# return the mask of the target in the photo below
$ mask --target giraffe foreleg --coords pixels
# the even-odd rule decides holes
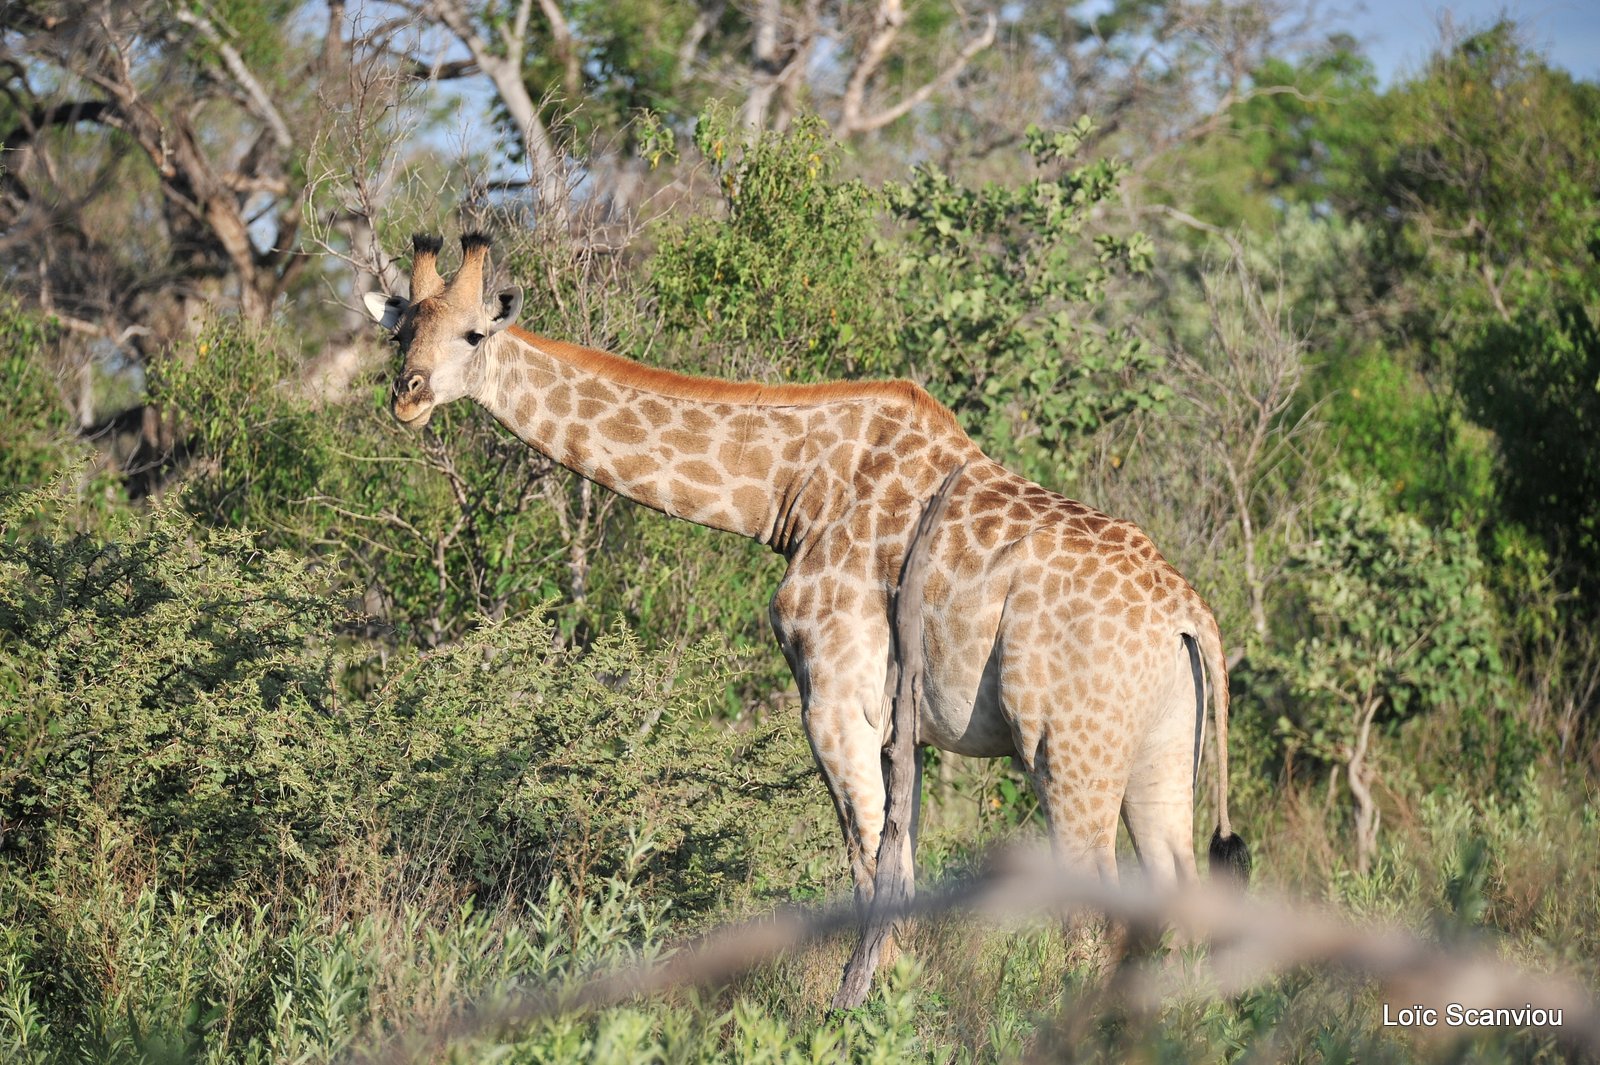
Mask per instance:
[[[864,909],[871,902],[877,865],[877,852],[884,824],[886,799],[885,768],[879,729],[866,720],[859,707],[845,700],[829,700],[814,693],[803,711],[805,730],[815,759],[832,798],[847,851],[857,905]]]
[[[805,708],[806,729],[817,763],[828,786],[846,845],[858,914],[864,922],[875,895],[875,884],[886,817],[888,758],[883,750],[880,727],[868,721],[858,708],[818,700]],[[911,877],[909,892],[914,895],[914,849],[920,823],[921,751],[914,751],[915,780],[909,832],[901,837],[901,866]],[[910,931],[909,921],[898,921],[881,951],[879,963],[881,970],[893,965]]]

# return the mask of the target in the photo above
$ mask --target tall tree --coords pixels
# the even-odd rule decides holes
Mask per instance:
[[[167,307],[190,320],[207,301],[231,301],[248,319],[263,320],[306,262],[296,254],[302,214],[300,163],[315,98],[305,87],[334,57],[280,34],[279,25],[296,7],[287,0],[266,4],[201,5],[91,1],[15,7],[0,46],[5,65],[4,147],[9,158],[0,190],[0,245],[30,265],[10,269],[10,279],[75,328],[118,334],[129,325],[152,327]],[[332,25],[324,43],[339,37]]]

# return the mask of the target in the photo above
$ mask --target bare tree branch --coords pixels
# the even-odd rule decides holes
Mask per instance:
[[[1560,1010],[1559,1028],[1546,1019],[1543,1031],[1576,1051],[1600,1052],[1600,1005],[1589,990],[1570,978],[1527,972],[1492,954],[1443,945],[1396,925],[1358,924],[1309,905],[1242,896],[1232,888],[1209,883],[1162,890],[1126,879],[1118,885],[1065,871],[1042,849],[996,854],[984,874],[890,908],[890,919],[960,913],[1009,922],[1089,910],[1141,930],[1173,928],[1192,942],[1210,942],[1210,954],[1184,966],[1126,958],[1106,998],[1142,1017],[1153,1017],[1162,1000],[1178,993],[1234,997],[1285,973],[1316,966],[1383,982],[1401,1001],[1437,1005],[1442,1015],[1445,1003],[1469,1004],[1474,1008],[1521,1009],[1534,1002],[1551,1018]],[[672,954],[580,981],[575,986],[538,988],[469,1010],[430,1030],[404,1033],[355,1055],[355,1061],[391,1065],[435,1060],[443,1048],[497,1031],[518,1030],[555,1017],[615,1006],[679,988],[720,985],[785,953],[839,934],[856,923],[853,902],[842,901],[824,909],[783,911],[764,919],[722,926]]]
[[[520,135],[546,210],[565,211],[567,196],[562,158],[556,147],[522,76],[521,61],[526,41],[527,21],[519,15],[518,24],[501,34],[508,54],[496,55],[473,27],[472,19],[461,0],[429,0],[426,10],[431,11],[468,50],[480,70],[488,76]]]
[[[471,58],[425,63],[408,56],[391,52],[390,55],[399,62],[401,72],[408,80],[442,82],[477,76],[482,73],[475,58]]]
[[[110,117],[107,113],[110,106],[105,100],[77,100],[60,103],[47,107],[41,106],[24,113],[20,122],[0,139],[0,151],[13,152],[27,147],[41,131],[51,126],[74,125],[80,122],[105,122]]]
[[[580,66],[580,56],[570,25],[561,10],[557,0],[539,0],[541,11],[549,24],[556,53],[561,61],[563,72],[563,90],[569,102],[575,102],[581,97],[583,87]],[[520,35],[525,35],[529,0],[523,0],[518,17]]]
[[[755,16],[751,55],[753,69],[750,89],[740,110],[740,123],[745,129],[753,131],[765,128],[770,104],[785,66],[780,46],[780,34],[782,18],[782,0],[760,0]]]
[[[252,110],[269,128],[278,147],[286,152],[293,148],[294,139],[283,117],[267,92],[246,65],[238,51],[228,43],[209,20],[181,5],[173,5],[173,15],[178,21],[195,29],[207,40],[222,58],[223,64],[245,94]]]
[[[693,73],[701,44],[709,33],[711,29],[722,16],[726,8],[725,0],[718,0],[699,9],[694,20],[680,44],[677,54],[677,75],[680,81],[687,80]]]
[[[991,46],[996,38],[998,19],[993,12],[986,13],[984,29],[964,46],[955,58],[933,78],[909,93],[897,103],[867,115],[864,110],[868,85],[891,51],[905,17],[901,0],[880,0],[874,23],[874,32],[852,70],[843,96],[841,116],[835,130],[841,138],[878,130],[903,116],[955,80],[975,56]]]
[[[237,197],[213,167],[185,114],[164,121],[136,84],[129,57],[130,43],[103,17],[91,23],[113,61],[78,73],[108,93],[122,126],[142,148],[161,177],[167,200],[192,217],[218,243],[239,280],[241,311],[252,320],[264,320],[277,289],[278,278],[261,274],[247,224],[241,213]]]

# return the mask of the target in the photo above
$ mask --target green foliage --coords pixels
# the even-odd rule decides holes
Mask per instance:
[[[123,898],[108,881],[91,881],[82,894],[56,898],[7,893],[0,902],[0,1043],[9,1061],[266,1062],[339,1060],[393,1038],[404,1048],[456,1018],[463,1000],[491,1009],[520,1003],[530,990],[565,995],[592,972],[660,955],[666,948],[665,907],[646,898],[641,887],[652,844],[643,837],[630,843],[623,868],[592,891],[578,892],[558,879],[514,909],[486,910],[467,904],[378,901],[374,907],[342,920],[339,900],[317,891],[218,917],[184,896],[141,890]],[[922,974],[902,963],[867,1008],[825,1024],[807,1023],[784,1004],[741,995],[726,1004],[615,1008],[592,1016],[566,1016],[456,1044],[442,1060],[534,1062],[725,1061],[878,1063],[930,1058],[920,1027],[933,1014],[916,988]],[[13,934],[13,918],[38,909],[33,938]]]
[[[597,624],[609,616],[625,621],[649,644],[666,648],[686,647],[700,640],[711,640],[735,656],[743,671],[730,677],[722,711],[735,719],[776,691],[787,690],[792,680],[774,643],[766,606],[783,573],[784,559],[761,544],[679,521],[639,506],[625,506],[611,514],[588,581],[589,616]]]
[[[678,344],[693,344],[699,372],[779,373],[804,379],[882,371],[889,363],[897,327],[889,292],[889,266],[873,244],[879,195],[858,181],[836,180],[841,154],[821,120],[808,116],[786,134],[765,133],[749,141],[733,129],[730,114],[716,109],[700,116],[694,143],[718,179],[726,220],[699,217],[669,228],[651,265],[651,277],[663,325]],[[729,365],[728,348],[766,361],[756,367]]]
[[[190,429],[191,469],[181,505],[199,519],[218,529],[255,528],[265,543],[311,559],[332,546],[340,559],[332,580],[353,585],[353,594],[383,605],[389,618],[425,642],[438,642],[463,632],[480,615],[502,616],[513,604],[526,609],[548,594],[543,582],[549,573],[516,565],[515,545],[531,540],[529,517],[521,510],[531,473],[524,462],[512,467],[510,447],[472,447],[493,441],[496,432],[464,410],[447,410],[440,427],[460,442],[459,454],[434,449],[434,463],[417,458],[415,437],[401,435],[383,412],[381,386],[338,407],[316,409],[295,389],[299,354],[284,338],[233,320],[215,321],[194,340],[192,350],[167,362],[151,384],[154,401],[175,411]]]
[[[203,16],[213,21],[219,33],[238,53],[246,66],[258,76],[280,69],[287,60],[292,62],[294,55],[293,41],[286,40],[280,29],[293,15],[296,9],[293,0],[223,0],[219,2],[192,6]],[[203,56],[216,67],[222,67],[224,61],[209,42],[202,39],[193,43],[191,55]]]
[[[42,868],[105,835],[147,855],[155,883],[209,895],[313,878],[326,861],[375,836],[392,850],[435,841],[447,863],[479,891],[540,879],[565,862],[582,878],[607,874],[628,832],[646,825],[658,833],[659,876],[683,906],[699,906],[746,877],[750,863],[808,840],[807,796],[794,780],[806,759],[793,734],[763,728],[739,733],[698,725],[705,703],[726,685],[720,654],[702,646],[675,656],[647,652],[620,630],[588,650],[560,649],[542,616],[491,627],[436,653],[397,656],[380,687],[364,694],[343,689],[339,633],[357,622],[312,563],[260,549],[242,533],[205,533],[171,510],[157,510],[147,526],[126,518],[102,534],[72,533],[67,515],[42,492],[12,502],[0,518],[0,675],[8,692],[27,693],[34,714],[12,703],[4,721],[29,760],[0,777],[0,816],[6,860]]]
[[[515,911],[484,910],[452,900],[360,900],[372,907],[347,916],[351,901],[314,889],[299,895],[279,894],[230,914],[218,914],[185,895],[144,888],[128,893],[99,865],[66,893],[48,895],[9,879],[0,914],[8,930],[19,917],[29,921],[30,938],[0,932],[0,971],[6,974],[0,1018],[0,1047],[45,1061],[266,1062],[335,1060],[382,1036],[386,1027],[415,1032],[451,1017],[454,992],[491,1002],[513,995],[528,980],[557,987],[597,967],[616,964],[658,951],[664,905],[645,900],[639,886],[651,849],[647,838],[630,842],[618,873],[585,893],[557,881],[535,892]],[[551,1025],[532,1045],[560,1044],[563,1026]]]
[[[1346,757],[1362,713],[1371,703],[1379,703],[1379,721],[1393,721],[1450,708],[1462,713],[1484,713],[1501,695],[1494,689],[1502,673],[1492,604],[1483,582],[1484,569],[1471,538],[1452,530],[1430,530],[1408,514],[1392,510],[1381,486],[1358,484],[1341,475],[1330,484],[1327,501],[1314,516],[1306,541],[1293,552],[1290,571],[1297,591],[1287,610],[1298,619],[1299,637],[1277,663],[1287,680],[1295,709],[1285,728],[1315,756],[1340,762]],[[1484,751],[1463,752],[1483,765]]]
[[[1162,357],[1126,328],[1094,321],[1091,314],[1113,273],[1146,271],[1153,251],[1147,237],[1097,236],[1088,255],[1083,234],[1095,209],[1114,193],[1122,167],[1108,160],[1069,166],[1093,128],[1085,119],[1068,132],[1051,134],[1031,128],[1025,138],[1030,160],[1043,174],[1013,186],[966,187],[932,165],[919,166],[908,183],[887,186],[889,208],[906,225],[896,268],[899,301],[906,319],[899,338],[906,369],[953,409],[985,448],[1031,475],[1059,484],[1075,462],[1069,443],[1130,411],[1161,409],[1170,395],[1155,373]]]
[[[327,633],[346,619],[338,602],[317,591],[324,582],[305,560],[261,553],[242,534],[215,534],[191,547],[188,530],[165,514],[147,532],[125,517],[106,534],[75,533],[42,492],[13,500],[0,515],[0,664],[8,689],[27,692],[49,733],[34,739],[36,767],[7,782],[0,804],[8,848],[30,861],[87,844],[82,834],[109,820],[143,843],[160,839],[155,871],[164,881],[216,889],[228,882],[271,879],[284,867],[312,862],[352,810],[351,780],[332,771],[339,746],[329,747],[338,703],[324,651],[306,646],[309,635]]]
[[[330,579],[413,641],[431,646],[457,638],[483,619],[525,616],[550,605],[567,636],[602,631],[610,617],[625,616],[612,603],[584,604],[562,558],[572,544],[550,502],[575,500],[564,477],[548,464],[531,461],[525,446],[468,403],[441,410],[437,426],[421,438],[396,426],[385,410],[386,390],[381,383],[341,404],[316,407],[297,389],[298,352],[284,337],[234,321],[217,321],[195,339],[192,350],[170,361],[151,384],[155,401],[178,412],[188,427],[191,463],[181,504],[194,516],[217,529],[254,528],[263,543],[311,559],[325,554],[335,560]]]
[[[1459,744],[1452,765],[1493,783],[1496,792],[1514,788],[1536,751],[1524,720],[1513,714],[1491,598],[1472,538],[1453,530],[1430,530],[1407,514],[1392,510],[1381,487],[1357,484],[1341,474],[1308,528],[1308,538],[1290,557],[1297,594],[1290,600],[1297,636],[1292,648],[1267,653],[1267,670],[1283,686],[1288,710],[1278,721],[1289,750],[1341,768],[1353,799],[1356,868],[1365,877],[1377,858],[1381,806],[1374,790],[1385,762],[1379,738],[1394,736],[1405,719],[1427,714]]]
[[[561,642],[585,646],[622,620],[656,647],[687,648],[714,634],[759,674],[729,676],[722,708],[736,714],[781,681],[782,661],[772,648],[764,604],[776,579],[773,556],[758,545],[678,523],[618,500],[538,458],[469,402],[441,409],[434,427],[422,436],[395,426],[385,408],[386,388],[376,374],[373,387],[338,403],[312,404],[297,383],[301,355],[288,337],[231,320],[217,320],[165,365],[152,383],[153,400],[186,425],[189,460],[180,506],[214,529],[254,528],[259,544],[326,561],[329,585],[376,615],[380,640],[434,646],[456,640],[484,620],[548,615]],[[578,288],[583,265],[563,258],[563,249],[523,243],[506,249],[516,276],[554,277]],[[602,286],[598,292],[559,291],[540,305],[586,307],[603,316],[605,299],[618,294]],[[565,334],[572,324],[552,321],[536,326]]]
[[[909,183],[889,183],[880,191],[834,177],[840,157],[820,122],[808,118],[787,134],[766,134],[747,144],[731,131],[728,114],[712,111],[696,127],[695,142],[719,178],[727,220],[696,219],[668,233],[651,267],[662,322],[674,339],[694,343],[701,368],[753,370],[725,354],[728,347],[761,360],[752,369],[798,377],[894,372],[918,379],[952,407],[986,447],[1039,476],[1060,479],[1071,464],[1069,444],[1131,410],[1159,410],[1169,396],[1154,374],[1162,360],[1130,332],[1091,319],[1111,276],[1147,270],[1152,248],[1143,236],[1083,238],[1092,213],[1114,192],[1121,168],[1110,161],[1070,165],[1092,129],[1086,120],[1067,133],[1028,132],[1027,151],[1040,175],[1020,184],[969,188],[932,166],[918,167]],[[902,223],[889,240],[875,237],[879,205]]]
[[[316,491],[336,457],[335,435],[326,430],[324,416],[291,392],[301,354],[283,337],[253,328],[234,319],[211,320],[186,349],[163,361],[150,383],[153,402],[180,411],[189,433],[187,448],[205,464],[204,474],[191,480],[185,506],[219,527],[284,526]]]
[[[0,1045],[8,1061],[335,1061],[392,1038],[403,1048],[454,1021],[466,1003],[491,1011],[533,990],[565,995],[587,974],[665,953],[676,932],[663,905],[644,890],[653,845],[647,836],[628,840],[617,873],[583,891],[559,878],[505,906],[473,905],[445,895],[419,896],[408,883],[266,895],[252,905],[221,914],[188,896],[125,886],[100,847],[79,854],[84,872],[59,891],[39,892],[0,873]],[[1104,985],[1100,967],[1052,928],[1022,927],[993,932],[968,920],[919,924],[916,962],[903,960],[864,1009],[830,1016],[803,1001],[813,969],[836,973],[830,960],[801,955],[716,990],[546,1021],[459,1041],[437,1057],[451,1061],[1015,1061],[1041,1055],[1073,1062],[1222,1060],[1267,1049],[1286,1060],[1319,1059],[1328,1046],[1348,1046],[1360,1060],[1431,1060],[1378,1025],[1377,992],[1352,988],[1348,976],[1301,973],[1280,978],[1233,1000],[1178,999],[1145,1017],[1110,1014],[1091,1005]],[[1597,884],[1595,806],[1575,806],[1547,779],[1512,801],[1464,802],[1457,792],[1425,796],[1418,805],[1416,834],[1425,849],[1380,863],[1371,879],[1335,878],[1330,899],[1351,910],[1432,925],[1451,937],[1502,934],[1501,949],[1515,954],[1548,940],[1570,964],[1593,964],[1596,932],[1584,912]],[[1561,1061],[1542,1036],[1515,1033],[1469,1047],[1473,1061]]]
[[[24,311],[6,295],[0,293],[0,373],[7,384],[0,396],[0,422],[5,426],[0,435],[0,485],[14,487],[44,484],[66,465],[82,459],[88,449],[74,440],[73,426],[55,380],[46,368],[46,357],[58,334],[50,323]]]
[[[1492,442],[1463,416],[1455,395],[1431,389],[1425,376],[1383,349],[1373,348],[1328,363],[1316,383],[1328,398],[1321,412],[1340,448],[1340,464],[1352,476],[1381,480],[1408,509],[1451,527],[1473,527],[1490,518],[1494,505]]]
[[[700,712],[726,688],[725,653],[705,644],[675,655],[647,653],[627,630],[615,630],[582,652],[553,650],[549,622],[538,620],[482,629],[474,637],[397,670],[370,702],[367,737],[389,764],[371,766],[370,775],[392,823],[409,838],[431,838],[464,830],[457,866],[474,883],[491,887],[555,865],[581,876],[612,871],[630,831],[648,825],[656,843],[662,875],[677,906],[693,911],[715,901],[730,883],[743,883],[753,866],[780,865],[785,848],[812,841],[817,823],[804,812],[820,800],[814,774],[793,731],[769,727],[738,732],[703,725]],[[404,762],[386,753],[404,749]]]
[[[1499,443],[1499,492],[1509,518],[1536,532],[1590,597],[1600,589],[1600,455],[1600,330],[1594,310],[1569,302],[1549,310],[1528,310],[1511,323],[1492,325],[1462,360],[1462,387],[1475,418],[1494,432]]]
[[[1304,320],[1312,347],[1330,356],[1313,394],[1332,397],[1323,409],[1344,444],[1343,464],[1357,477],[1374,475],[1397,486],[1406,504],[1433,522],[1480,529],[1483,544],[1517,536],[1508,527],[1529,519],[1575,585],[1592,569],[1592,555],[1582,555],[1585,440],[1582,413],[1594,374],[1585,379],[1582,307],[1592,307],[1595,229],[1600,220],[1600,89],[1549,66],[1509,20],[1467,34],[1435,53],[1415,76],[1379,94],[1366,64],[1339,42],[1292,65],[1270,60],[1255,76],[1258,84],[1293,84],[1299,92],[1257,95],[1235,106],[1228,130],[1204,141],[1186,173],[1198,215],[1210,221],[1266,227],[1284,220],[1282,206],[1300,204],[1363,235],[1364,246],[1341,256],[1346,278],[1337,300]],[[1500,455],[1499,492],[1493,482],[1495,452]]]
[[[1554,292],[1567,295],[1584,282],[1589,245],[1600,216],[1600,86],[1575,82],[1522,46],[1514,23],[1501,22],[1434,57],[1420,77],[1385,96],[1380,106],[1381,135],[1366,140],[1354,192],[1358,212],[1391,221],[1371,231],[1383,242],[1379,256],[1405,272],[1398,279],[1414,295],[1404,321],[1435,359],[1447,363],[1451,345],[1470,336],[1488,317],[1504,318]]]
[[[570,41],[558,39],[549,21],[536,16],[528,25],[528,41],[523,53],[523,78],[549,126],[583,140],[637,142],[638,127],[631,120],[641,111],[659,112],[676,124],[691,118],[704,99],[704,84],[687,70],[680,51],[696,22],[696,11],[690,6],[656,0],[576,0],[561,7]],[[516,19],[516,3],[490,3],[479,8],[489,39],[498,41]],[[496,102],[497,118],[506,131],[513,158],[522,157],[522,131],[513,129],[507,112]],[[720,23],[733,21],[727,17],[710,19],[696,31],[717,40]]]
[[[1270,233],[1278,224],[1286,208],[1310,208],[1329,215],[1329,200],[1352,184],[1361,153],[1375,136],[1375,75],[1370,61],[1359,53],[1348,38],[1336,38],[1297,61],[1269,57],[1251,76],[1255,87],[1273,87],[1271,92],[1251,93],[1229,110],[1227,127],[1202,140],[1182,162],[1184,182],[1181,192],[1186,210],[1214,225]]]

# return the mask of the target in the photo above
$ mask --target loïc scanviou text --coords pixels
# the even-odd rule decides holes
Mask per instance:
[[[1449,1027],[1559,1027],[1563,1025],[1562,1009],[1548,1009],[1536,1007],[1529,1003],[1521,1007],[1507,1008],[1477,1008],[1455,1003],[1447,1004],[1442,1010],[1418,1004],[1406,1007],[1393,1007],[1386,1002],[1383,1006],[1383,1025],[1388,1026],[1417,1027],[1436,1027],[1442,1024]]]

